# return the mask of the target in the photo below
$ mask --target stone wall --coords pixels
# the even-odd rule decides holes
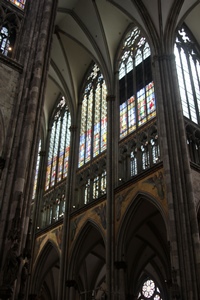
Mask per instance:
[[[14,66],[10,66],[4,63],[5,62],[0,62],[0,156],[3,155],[4,149],[4,141],[6,140],[8,133],[8,129],[11,123],[11,119],[16,99],[17,99],[17,90],[20,73],[20,71],[12,67]]]
[[[192,170],[192,178],[194,190],[195,205],[197,209],[198,208],[200,204],[200,173],[198,171]]]

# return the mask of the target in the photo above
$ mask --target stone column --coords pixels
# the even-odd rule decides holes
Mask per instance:
[[[167,187],[167,198],[169,210],[169,235],[171,254],[171,267],[177,272],[177,285],[180,285],[181,294],[184,299],[193,299],[197,300],[199,297],[199,283],[200,251],[196,211],[192,184],[191,171],[189,161],[183,115],[177,78],[175,59],[174,55],[162,55],[154,57],[155,75],[155,84],[157,99],[157,114],[159,129],[160,141],[162,141],[161,148],[163,160],[165,176],[165,180]]]
[[[125,300],[126,298],[125,280],[125,272],[127,267],[125,261],[121,260],[123,261],[116,261],[115,263],[115,267],[117,272],[117,276],[118,280],[117,279],[118,285],[117,283],[116,299]]]
[[[7,151],[5,171],[1,186],[0,201],[2,205],[0,219],[0,257],[3,257],[0,262],[0,267],[2,272],[6,253],[16,244],[20,245],[17,255],[22,254],[26,243],[28,229],[32,190],[34,177],[33,173],[35,160],[42,115],[44,96],[44,88],[46,83],[47,71],[49,63],[51,39],[56,10],[57,1],[49,0],[36,0],[35,2],[27,1],[27,7],[25,20],[21,40],[19,44],[20,52],[19,62],[23,65],[23,70],[18,85],[18,95],[13,113],[13,119],[10,125],[9,135],[7,139]],[[13,297],[15,297],[15,288],[20,289],[17,282],[14,287],[13,282],[10,286],[13,292]],[[10,229],[16,228],[15,232]]]
[[[113,294],[114,288],[114,272],[113,268],[114,250],[114,176],[113,164],[114,152],[114,139],[113,141],[114,133],[114,125],[113,127],[114,119],[114,106],[115,96],[111,95],[107,95],[107,118],[108,122],[107,127],[107,194],[106,215],[107,213],[106,219],[107,221],[106,226],[106,275],[107,297],[108,300],[115,299]]]
[[[66,189],[66,200],[64,220],[63,227],[63,233],[61,253],[60,267],[59,286],[58,296],[58,300],[62,300],[66,298],[66,288],[65,284],[67,276],[68,278],[70,277],[69,272],[70,274],[69,266],[70,264],[68,256],[69,256],[70,231],[70,214],[72,206],[72,200],[74,196],[75,188],[75,180],[76,172],[75,172],[77,164],[76,163],[77,159],[74,155],[79,152],[75,151],[76,143],[76,137],[77,127],[72,125],[70,129],[71,130],[70,153],[69,158],[68,171]],[[69,284],[72,284],[72,280],[67,280],[68,284],[67,287],[69,287]],[[70,299],[74,299],[73,296],[72,298],[68,298]]]

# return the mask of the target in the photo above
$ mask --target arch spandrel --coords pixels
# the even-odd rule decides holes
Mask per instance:
[[[56,250],[59,256],[61,252],[62,237],[63,227],[63,225],[61,225],[44,234],[42,234],[36,238],[34,254],[34,265],[36,265],[39,258],[41,254],[49,243],[53,245],[53,246]]]
[[[167,220],[168,213],[168,209],[166,195],[166,187],[164,179],[163,169],[159,169],[147,176],[136,181],[134,185],[128,186],[124,189],[119,191],[115,196],[115,213],[116,235],[120,228],[123,219],[129,208],[138,196],[139,195],[143,195],[148,198],[150,202],[154,203],[158,208],[161,212],[164,219]]]
[[[101,202],[95,206],[87,210],[87,214],[84,213],[84,212],[72,217],[70,223],[70,249],[74,247],[74,243],[79,237],[82,231],[84,231],[84,228],[88,226],[88,224],[92,224],[100,231],[102,236],[105,238],[106,228],[106,202],[104,201],[102,202]]]

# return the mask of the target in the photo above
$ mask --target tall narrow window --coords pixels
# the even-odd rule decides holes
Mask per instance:
[[[191,35],[188,31],[184,25],[178,32],[176,39],[174,51],[176,58],[176,64],[179,83],[180,94],[182,103],[183,115],[195,123],[200,125],[200,63],[200,52],[195,42]]]
[[[34,181],[33,194],[32,199],[35,199],[36,194],[36,190],[38,181],[38,176],[40,163],[40,159],[41,145],[41,139],[39,143],[38,154],[36,166],[35,177]]]
[[[119,69],[119,89],[120,111],[120,138],[124,137],[128,134],[132,132],[151,119],[156,115],[156,109],[154,89],[154,83],[152,78],[151,63],[151,54],[149,45],[146,40],[141,34],[139,28],[134,28],[125,39],[123,46]]]
[[[107,90],[104,78],[98,66],[95,64],[93,67],[91,72],[87,79],[84,92],[82,104],[81,119],[80,137],[79,152],[79,161],[78,166],[80,167],[98,155],[106,149],[107,141],[107,107],[106,102]]]
[[[6,56],[8,55],[9,51],[11,51],[10,42],[9,35],[9,31],[7,27],[3,27],[1,28],[0,37],[0,52]]]
[[[46,174],[46,179],[45,190],[47,190],[63,179],[67,176],[68,166],[69,153],[70,143],[70,136],[71,136],[70,132],[71,120],[70,113],[67,106],[65,102],[65,98],[63,96],[57,105],[55,114],[53,119],[53,123],[51,127],[50,139],[49,141],[48,162]]]

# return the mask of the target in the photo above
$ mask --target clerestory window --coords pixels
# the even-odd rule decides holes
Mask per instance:
[[[69,110],[64,97],[61,98],[56,108],[51,127],[49,142],[48,153],[48,157],[46,175],[45,190],[49,189],[55,185],[67,176],[70,145],[70,138],[71,134],[70,130],[71,122],[71,118]]]
[[[106,101],[107,91],[106,84],[103,76],[98,66],[94,64],[88,77],[87,78],[83,95],[81,114],[80,138],[79,149],[79,158],[78,167],[82,166],[101,153],[106,149],[107,143],[107,105]]]
[[[156,107],[154,89],[154,84],[152,76],[151,63],[151,54],[149,45],[145,38],[141,34],[140,30],[138,28],[134,28],[126,37],[123,44],[121,57],[119,67],[119,81],[120,123],[120,138],[122,138],[134,131],[151,119],[156,115]]]
[[[183,115],[189,119],[196,124],[200,124],[200,52],[194,39],[186,27],[187,26],[182,26],[182,28],[178,31],[175,44],[174,51],[176,59],[176,65],[178,77],[182,106],[183,111]]]

